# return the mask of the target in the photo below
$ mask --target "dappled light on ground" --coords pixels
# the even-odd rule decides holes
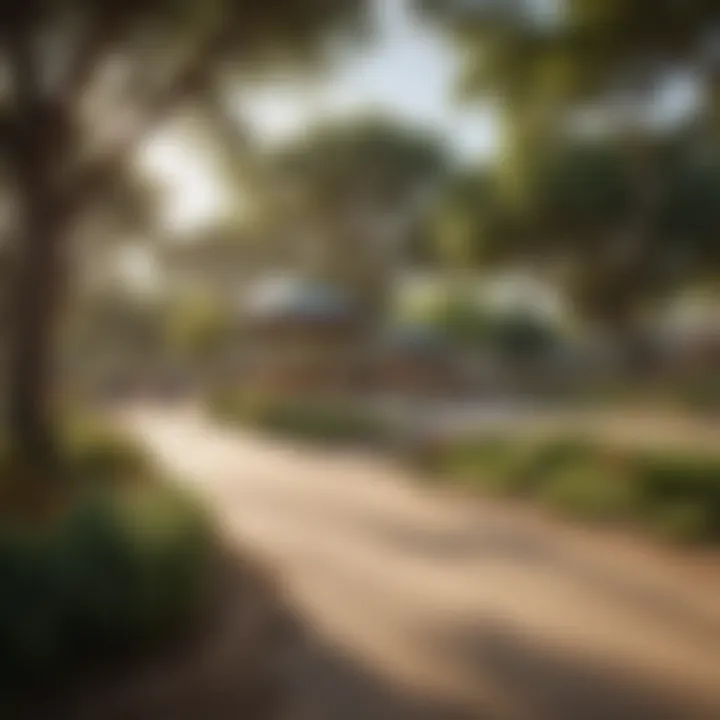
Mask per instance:
[[[217,428],[193,410],[171,411],[148,408],[129,411],[124,418],[166,464],[204,492],[218,510],[230,536],[258,550],[274,568],[303,629],[305,643],[284,661],[297,717],[310,720],[344,718],[467,718],[676,720],[715,718],[720,710],[720,608],[716,605],[720,584],[715,559],[652,547],[643,541],[569,527],[525,509],[459,497],[424,486],[390,460],[351,451],[324,451]]]

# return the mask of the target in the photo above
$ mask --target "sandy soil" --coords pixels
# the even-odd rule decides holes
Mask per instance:
[[[281,671],[294,692],[287,720],[374,720],[490,718],[528,720],[715,720],[720,718],[720,569],[717,556],[686,555],[634,539],[567,526],[529,510],[453,495],[423,485],[390,460],[355,453],[315,450],[216,427],[193,409],[135,408],[122,417],[180,479],[196,486],[216,509],[230,537],[257,550],[277,573],[305,631],[304,640],[283,657]]]

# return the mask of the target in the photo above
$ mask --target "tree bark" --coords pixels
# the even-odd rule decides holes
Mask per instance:
[[[29,85],[32,81],[31,72],[17,74],[22,84],[19,104],[17,140],[13,155],[20,207],[20,223],[14,251],[14,275],[10,290],[9,360],[7,370],[9,437],[14,458],[34,474],[47,475],[57,462],[57,450],[53,429],[53,382],[56,334],[65,285],[67,237],[71,217],[69,198],[60,179],[63,158],[71,140],[61,107],[43,98]]]
[[[44,471],[52,468],[57,460],[57,448],[54,435],[54,394],[53,390],[55,342],[63,292],[65,271],[64,244],[64,221],[59,209],[41,186],[26,190],[25,199],[28,215],[17,251],[14,284],[11,297],[11,329],[8,373],[9,403],[9,430],[12,452],[22,465]]]

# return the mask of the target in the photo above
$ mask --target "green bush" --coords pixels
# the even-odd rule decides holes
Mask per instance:
[[[453,477],[466,483],[505,494],[526,495],[534,494],[546,479],[560,473],[567,467],[591,462],[593,453],[586,443],[568,439],[534,440],[515,440],[499,438],[484,438],[477,441],[460,443],[446,449],[443,460],[437,464]]]
[[[601,450],[590,443],[586,440],[572,437],[552,437],[534,440],[533,451],[528,460],[530,464],[528,471],[537,477],[544,477],[553,476],[564,471],[569,468],[585,467],[594,465],[600,460]]]
[[[496,494],[535,497],[541,502],[569,516],[601,521],[627,520],[642,524],[665,536],[681,541],[720,541],[720,458],[658,450],[650,452],[606,448],[586,440],[560,437],[532,441],[507,438],[486,438],[447,445],[435,453],[432,470],[460,484]]]
[[[539,315],[526,311],[515,311],[496,316],[489,325],[487,341],[491,347],[496,348],[502,356],[512,361],[527,361],[537,360],[557,346],[559,340],[557,330],[546,320]]]
[[[96,445],[83,434],[83,441],[68,445],[69,469],[81,474],[81,483],[68,482],[68,498],[48,516],[22,515],[14,508],[5,507],[0,514],[0,702],[12,689],[61,681],[88,661],[97,662],[126,651],[145,649],[165,637],[193,614],[201,602],[214,543],[211,520],[201,505],[185,491],[157,479],[150,467],[140,467],[141,455],[125,440],[115,440],[108,434]],[[139,482],[119,482],[128,471],[143,474]]]
[[[381,443],[387,436],[385,425],[375,414],[344,400],[332,399],[316,399],[304,397],[265,397],[252,394],[227,393],[210,398],[210,408],[217,418],[242,423],[250,427],[280,435],[314,441],[337,443],[357,442],[370,443]]]
[[[505,440],[494,438],[484,438],[477,442],[459,444],[447,451],[445,459],[441,464],[444,470],[464,485],[481,489],[498,494],[508,495],[521,494],[527,491],[529,485],[527,471],[529,465],[528,456],[531,452],[529,447],[517,445]]]
[[[379,421],[369,414],[348,406],[331,404],[291,404],[280,404],[265,408],[258,419],[261,427],[285,434],[312,440],[339,442],[366,441],[378,441],[382,439],[382,430]]]
[[[141,475],[153,472],[153,464],[147,453],[135,442],[130,438],[100,422],[83,418],[70,422],[64,439],[65,457],[70,475],[87,480],[97,479],[108,482],[124,479],[138,479]]]
[[[720,458],[699,454],[675,453],[665,451],[661,452],[639,454],[634,458],[634,462],[639,481],[648,497],[660,501],[704,500],[714,509],[720,511]]]
[[[696,455],[663,452],[653,454],[643,453],[634,458],[635,474],[645,501],[646,513],[651,525],[666,535],[675,536],[679,539],[701,539],[720,540],[720,458]]]
[[[559,472],[548,477],[540,489],[539,494],[541,501],[550,507],[570,516],[591,520],[606,521],[626,519],[631,516],[637,504],[636,488],[628,478],[608,467],[591,465],[566,466]]]
[[[689,544],[712,542],[720,539],[720,527],[710,508],[700,501],[683,501],[652,506],[648,508],[645,515],[646,523],[655,533],[661,537],[678,543]]]

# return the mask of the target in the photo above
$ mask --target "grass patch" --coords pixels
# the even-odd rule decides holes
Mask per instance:
[[[539,440],[500,438],[481,438],[474,442],[450,443],[434,455],[433,471],[453,482],[489,493],[530,498],[566,516],[601,522],[623,522],[642,526],[665,538],[684,543],[697,541],[720,542],[720,458],[700,455],[678,454],[663,450],[649,452],[607,447],[574,438],[550,438]]]

